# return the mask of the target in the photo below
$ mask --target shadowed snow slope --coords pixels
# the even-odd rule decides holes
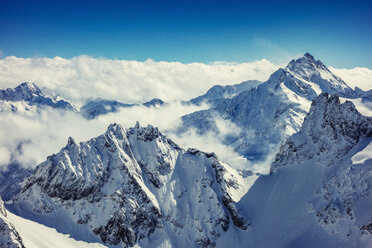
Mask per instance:
[[[340,103],[338,97],[322,94],[315,99],[299,133],[292,135],[281,148],[272,166],[272,173],[259,178],[245,196],[238,202],[238,207],[244,209],[243,215],[251,222],[250,233],[242,234],[229,232],[227,236],[222,239],[220,245],[224,247],[226,241],[239,243],[243,247],[371,247],[372,241],[372,180],[372,157],[369,153],[372,139],[372,119],[359,114],[351,102]]]
[[[12,222],[17,229],[21,237],[26,248],[51,248],[49,247],[58,248],[102,248],[107,247],[99,243],[89,243],[81,241],[77,241],[65,234],[58,233],[55,229],[48,227],[38,223],[18,216],[8,212],[8,217]]]
[[[22,239],[16,230],[14,226],[11,221],[7,218],[8,214],[4,206],[4,204],[1,198],[0,199],[0,247],[15,248],[24,248],[24,247]]]
[[[110,125],[105,134],[78,144],[70,137],[67,145],[58,153],[48,157],[46,161],[40,164],[17,196],[14,204],[9,207],[18,214],[56,228],[60,232],[71,234],[73,238],[90,242],[100,240],[108,245],[117,245],[132,246],[138,243],[145,243],[152,239],[167,242],[176,247],[187,246],[213,247],[217,239],[230,228],[246,230],[250,224],[241,217],[235,204],[246,192],[245,179],[229,166],[219,161],[215,155],[201,152],[195,149],[183,150],[152,126],[142,127],[137,123],[135,127],[125,130],[120,125],[114,124]]]

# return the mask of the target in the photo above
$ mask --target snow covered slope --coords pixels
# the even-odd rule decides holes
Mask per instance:
[[[22,248],[24,247],[22,239],[16,230],[14,226],[11,221],[7,218],[8,214],[4,206],[4,204],[1,198],[0,199],[0,247],[15,248]]]
[[[70,233],[73,238],[91,242],[100,240],[108,245],[134,246],[138,242],[144,246],[151,240],[168,242],[174,246],[203,247],[213,247],[217,239],[230,228],[246,230],[250,224],[240,216],[235,204],[246,192],[245,179],[229,166],[221,161],[213,154],[204,153],[194,149],[183,150],[152,126],[142,127],[137,123],[135,127],[125,130],[120,125],[114,124],[110,125],[105,134],[78,145],[71,137],[67,145],[58,153],[48,157],[46,161],[40,164],[17,196],[13,205],[9,207],[17,214],[54,227],[61,233]]]
[[[90,243],[81,241],[77,241],[65,234],[58,233],[55,229],[46,226],[30,220],[18,216],[11,213],[9,211],[7,216],[17,230],[19,234],[22,238],[23,243],[26,248],[51,248],[49,247],[58,248],[102,248],[107,247],[102,244],[98,243]]]
[[[8,110],[15,112],[21,106],[16,106],[22,104],[24,109],[31,108],[28,106],[35,106],[39,107],[48,106],[56,109],[71,110],[75,110],[73,106],[68,102],[57,97],[52,98],[45,95],[34,83],[32,84],[25,82],[14,88],[15,89],[9,88],[4,90],[0,90],[0,111]]]
[[[230,145],[240,154],[249,160],[255,162],[265,161],[278,151],[280,144],[286,140],[290,135],[299,131],[304,118],[310,107],[311,101],[319,94],[323,92],[337,93],[345,97],[355,97],[355,92],[343,81],[328,70],[325,65],[315,59],[307,52],[304,56],[296,60],[292,60],[285,69],[280,69],[273,73],[267,81],[250,90],[242,92],[235,97],[209,102],[213,105],[211,109],[192,113],[183,117],[183,127],[179,129],[181,133],[186,131],[191,128],[196,128],[200,134],[213,131],[219,135],[219,130],[215,120],[222,119],[232,122],[241,130],[231,132],[223,138],[225,144]]]
[[[271,174],[259,178],[238,204],[251,224],[250,232],[242,235],[231,232],[222,239],[219,245],[224,246],[228,242],[236,242],[243,247],[372,247],[372,180],[372,156],[371,152],[372,130],[372,118],[360,115],[351,102],[340,103],[338,97],[322,94],[313,101],[310,112],[305,119],[301,131],[291,136],[281,148],[272,166]]]
[[[209,89],[206,93],[206,94],[199,96],[188,101],[189,102],[193,104],[199,105],[204,102],[210,103],[216,100],[227,98],[231,98],[235,96],[244,91],[246,91],[257,86],[263,82],[256,80],[251,80],[240,83],[241,84],[229,85],[222,86],[220,85],[216,85]]]

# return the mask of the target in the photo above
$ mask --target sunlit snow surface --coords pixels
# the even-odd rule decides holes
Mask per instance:
[[[54,229],[38,223],[18,216],[8,211],[8,218],[14,225],[16,229],[22,238],[24,245],[28,248],[86,248],[103,248],[107,246],[97,243],[89,243],[81,241],[78,241],[68,236],[71,235],[62,234],[58,232]]]
[[[367,160],[371,160],[372,158],[372,145],[370,142],[366,147],[356,154],[351,158],[353,164],[362,164],[366,163]]]

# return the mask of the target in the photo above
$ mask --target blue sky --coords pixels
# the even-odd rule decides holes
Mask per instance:
[[[142,61],[150,58],[159,61],[202,62],[225,61],[246,62],[264,58],[277,63],[283,63],[308,51],[328,65],[349,68],[359,66],[372,68],[372,1],[221,1],[217,0],[213,1],[118,1],[114,0],[100,1],[12,1],[0,0],[0,49],[3,56],[14,55],[20,57],[53,57],[58,56],[69,58],[83,54],[114,59],[138,60]]]

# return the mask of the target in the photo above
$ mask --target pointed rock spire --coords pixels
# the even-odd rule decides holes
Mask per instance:
[[[68,143],[69,147],[71,145],[76,145],[76,143],[74,139],[70,136],[68,139]]]
[[[309,60],[315,61],[314,57],[310,54],[311,53],[306,52],[303,57],[304,58],[308,59]]]
[[[136,121],[136,123],[134,127],[134,128],[139,129],[140,128],[140,124],[139,121]]]

